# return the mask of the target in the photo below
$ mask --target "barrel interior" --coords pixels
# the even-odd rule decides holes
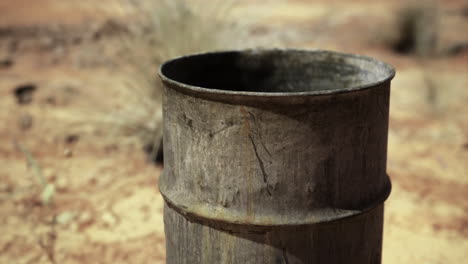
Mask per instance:
[[[308,92],[318,92],[322,91],[355,89],[366,86],[371,86],[391,78],[394,72],[391,66],[373,59],[365,57],[326,51],[276,50],[260,51],[252,50],[248,51],[240,51],[209,53],[178,58],[165,63],[161,69],[161,75],[170,80],[186,85],[209,89],[244,92],[285,93]]]

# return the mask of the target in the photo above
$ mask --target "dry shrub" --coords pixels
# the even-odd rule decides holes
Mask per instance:
[[[122,135],[140,140],[149,152],[151,161],[156,159],[162,138],[161,84],[157,75],[157,70],[162,62],[175,57],[188,54],[214,50],[244,48],[250,45],[246,42],[248,33],[246,29],[249,22],[245,20],[234,22],[233,12],[236,7],[235,1],[217,0],[197,0],[193,1],[177,0],[159,0],[155,1],[141,0],[119,0],[116,4],[105,8],[115,8],[114,13],[128,13],[130,23],[125,25],[127,30],[120,30],[112,42],[107,41],[107,45],[111,44],[118,46],[115,61],[118,71],[122,71],[125,77],[119,86],[113,87],[112,97],[121,98],[121,102],[118,107],[111,107],[111,111],[99,111],[93,114],[95,122],[110,127],[114,135]],[[102,100],[96,95],[94,108],[104,109]],[[121,28],[122,25],[114,21],[109,28]],[[105,35],[105,29],[101,35]]]
[[[397,33],[395,39],[391,40],[391,45],[395,51],[404,54],[414,54],[418,56],[425,57],[432,55],[435,53],[437,42],[437,27],[438,29],[437,16],[438,10],[436,4],[432,1],[419,1],[406,5],[397,12]]]
[[[401,5],[392,12],[392,17],[387,20],[383,19],[381,24],[377,24],[374,30],[373,38],[370,41],[371,43],[384,46],[399,54],[406,55],[415,55],[424,57],[434,53],[438,43],[439,11],[438,7],[433,0],[423,0],[421,1],[410,1]]]

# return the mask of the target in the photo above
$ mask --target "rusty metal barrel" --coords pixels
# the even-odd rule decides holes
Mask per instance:
[[[225,263],[284,263],[288,264],[319,263],[374,264],[381,262],[383,219],[383,204],[390,192],[391,186],[386,170],[390,83],[395,73],[391,66],[375,59],[363,56],[320,50],[279,50],[275,49],[214,52],[180,57],[164,63],[160,70],[164,91],[163,111],[164,119],[164,169],[159,181],[160,191],[165,201],[164,218],[168,264]]]

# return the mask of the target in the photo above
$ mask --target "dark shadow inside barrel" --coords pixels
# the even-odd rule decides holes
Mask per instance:
[[[161,75],[180,84],[210,89],[240,92],[286,93],[335,91],[357,89],[383,82],[392,77],[394,73],[393,69],[386,64],[368,57],[326,51],[282,50],[251,50],[247,51],[236,51],[200,54],[187,57],[182,57],[168,62],[161,67]]]

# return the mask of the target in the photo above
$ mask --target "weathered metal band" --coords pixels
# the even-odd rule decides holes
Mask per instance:
[[[358,209],[323,208],[318,210],[314,210],[313,217],[306,219],[294,219],[294,217],[290,218],[289,222],[283,223],[275,222],[275,220],[266,222],[252,220],[250,221],[244,221],[235,217],[237,215],[232,212],[229,215],[229,209],[225,208],[220,208],[225,212],[222,214],[216,214],[219,216],[214,216],[214,214],[209,214],[210,210],[209,206],[203,205],[199,205],[198,208],[191,208],[178,203],[166,195],[166,190],[160,184],[159,189],[167,205],[190,221],[198,222],[217,227],[226,227],[226,224],[231,227],[240,226],[254,230],[262,230],[277,227],[287,227],[311,225],[317,225],[326,224],[358,216],[364,214],[381,205],[386,201],[390,194],[392,187],[390,179],[387,174],[387,182],[386,187],[378,197],[371,203],[362,208]],[[161,177],[166,177],[167,175],[163,172]],[[204,208],[205,209],[197,210],[197,209]],[[271,220],[271,216],[267,218]],[[231,231],[231,228],[227,228]]]

